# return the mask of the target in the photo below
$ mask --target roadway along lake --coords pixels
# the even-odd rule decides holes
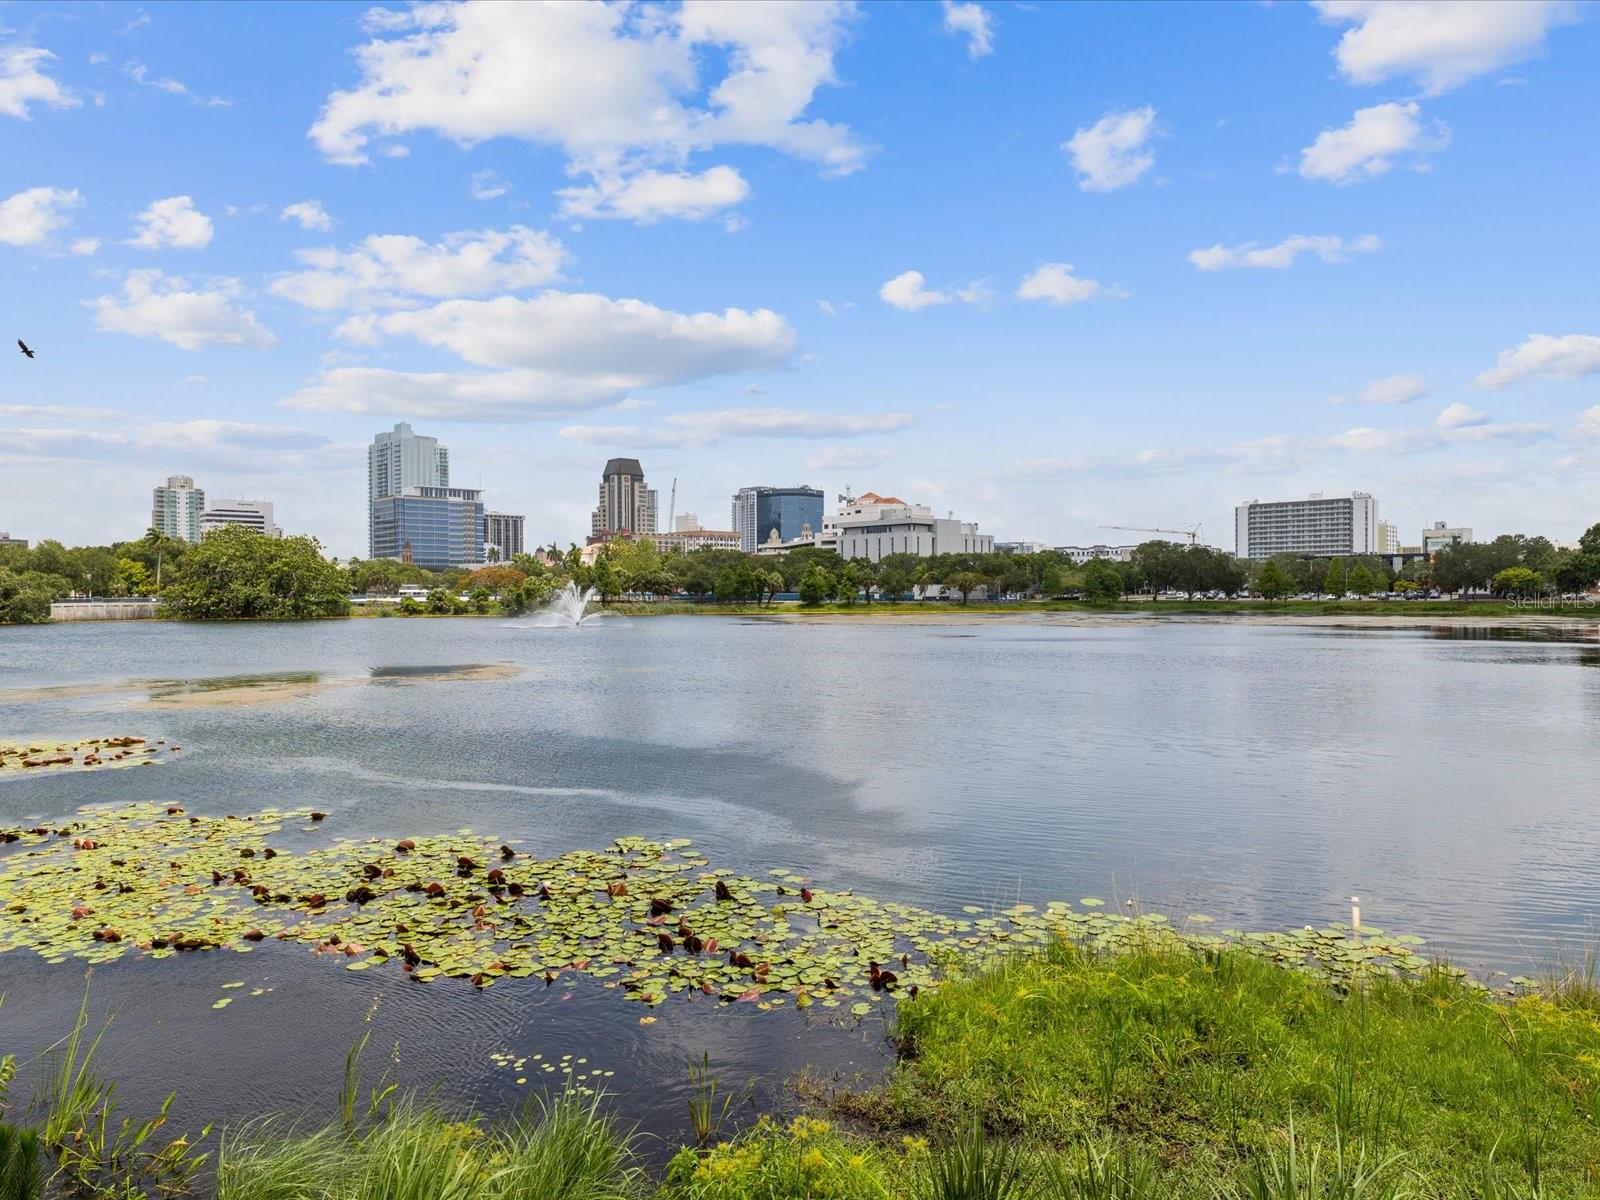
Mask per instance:
[[[0,630],[0,743],[134,734],[183,746],[158,768],[0,778],[0,828],[65,822],[81,805],[155,802],[213,815],[310,806],[329,814],[313,832],[291,822],[281,841],[290,850],[341,837],[397,839],[471,829],[543,858],[629,836],[688,839],[713,865],[757,877],[785,867],[823,887],[948,912],[1088,897],[1255,930],[1344,921],[1358,893],[1365,923],[1415,935],[1474,971],[1525,971],[1588,939],[1600,891],[1600,647],[1593,623],[1537,638],[1470,631],[1275,626],[1242,622],[994,620],[846,623],[660,617],[560,629],[486,619],[342,621],[295,625],[94,624]],[[649,1011],[586,978],[508,979],[481,993],[459,979],[410,984],[393,961],[365,972],[270,938],[247,956],[221,951],[153,960],[133,952],[94,970],[95,1010],[116,1013],[107,1063],[134,1109],[176,1087],[175,1123],[280,1109],[331,1117],[346,1050],[371,1020],[373,1074],[399,1043],[398,1078],[494,1109],[562,1078],[561,1058],[620,1094],[622,1109],[667,1135],[684,1126],[685,1064],[705,1051],[730,1087],[755,1079],[754,1101],[803,1067],[854,1074],[885,1062],[882,1018],[672,1000]],[[0,1049],[30,1055],[64,1033],[83,989],[84,964],[19,949],[0,954]]]

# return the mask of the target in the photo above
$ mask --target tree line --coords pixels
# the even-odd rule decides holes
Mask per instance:
[[[1022,554],[889,555],[879,561],[841,559],[834,551],[805,546],[780,556],[751,555],[737,550],[659,551],[647,540],[612,542],[587,564],[575,544],[563,552],[554,546],[485,567],[436,571],[391,560],[354,560],[341,567],[328,560],[313,537],[270,538],[242,527],[224,527],[192,545],[152,530],[138,540],[71,549],[48,539],[35,547],[0,546],[0,622],[47,621],[51,601],[74,592],[116,596],[159,596],[168,614],[198,618],[301,618],[348,613],[348,595],[394,596],[400,613],[522,612],[541,607],[566,583],[594,588],[606,604],[626,595],[769,605],[778,594],[796,595],[804,605],[900,600],[936,584],[967,603],[976,595],[1048,598],[1076,595],[1102,604],[1137,595],[1253,593],[1269,600],[1297,595],[1338,596],[1432,590],[1526,597],[1584,591],[1600,580],[1600,522],[1584,533],[1576,548],[1561,549],[1542,536],[1513,535],[1447,548],[1395,571],[1387,558],[1373,556],[1327,559],[1282,555],[1252,564],[1215,548],[1151,540],[1136,547],[1127,561],[1095,559],[1080,565],[1056,551]],[[401,588],[421,588],[427,599],[399,599]]]

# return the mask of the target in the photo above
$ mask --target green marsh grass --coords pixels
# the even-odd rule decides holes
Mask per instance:
[[[640,1192],[630,1134],[599,1108],[597,1099],[566,1095],[551,1101],[535,1101],[511,1121],[492,1125],[455,1117],[416,1098],[402,1095],[352,1136],[333,1126],[304,1133],[266,1121],[247,1126],[224,1139],[218,1154],[216,1200],[626,1200]]]
[[[1454,1196],[1464,1181],[1488,1173],[1513,1187],[1576,1195],[1596,1186],[1600,1146],[1594,1118],[1600,1087],[1600,1024],[1588,987],[1508,999],[1491,996],[1442,967],[1413,982],[1379,975],[1342,990],[1317,977],[1234,952],[1199,952],[1168,940],[1105,955],[1065,943],[953,977],[936,991],[901,1004],[896,1025],[903,1062],[883,1089],[855,1101],[853,1111],[886,1127],[915,1127],[947,1140],[977,1117],[989,1131],[1051,1149],[1112,1137],[1144,1148],[1175,1186],[1240,1185],[1290,1161],[1322,1179],[1365,1180],[1358,1194],[1342,1182],[1325,1194],[1386,1196],[1389,1179],[1421,1196]]]

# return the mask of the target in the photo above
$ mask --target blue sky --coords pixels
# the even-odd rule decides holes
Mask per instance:
[[[1600,9],[1579,3],[1133,5],[979,3],[564,5],[0,5],[0,312],[39,357],[10,356],[0,377],[0,530],[76,543],[137,535],[147,522],[150,488],[170,473],[191,473],[212,497],[273,499],[280,524],[343,555],[365,551],[365,442],[402,418],[451,446],[454,483],[483,487],[490,507],[527,514],[530,542],[582,540],[603,460],[635,454],[654,485],[715,527],[741,484],[802,482],[895,494],[976,520],[999,537],[1071,543],[1119,539],[1102,525],[1193,526],[1226,547],[1237,501],[1368,490],[1408,543],[1432,520],[1570,539],[1600,517],[1600,242],[1593,213],[1600,190]]]

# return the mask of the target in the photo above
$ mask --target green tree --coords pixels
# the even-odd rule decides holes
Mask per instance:
[[[834,592],[835,585],[830,573],[818,566],[813,566],[800,581],[798,589],[799,600],[803,606],[815,606],[826,602]]]
[[[1120,599],[1123,593],[1123,578],[1112,563],[1096,557],[1085,564],[1082,571],[1082,591],[1092,603],[1109,604]]]
[[[742,561],[726,563],[717,573],[715,581],[715,596],[720,603],[732,603],[748,600],[756,595],[758,586],[748,563]]]
[[[1321,592],[1336,597],[1344,595],[1348,587],[1345,564],[1342,558],[1335,557],[1329,561],[1321,586]]]
[[[1294,587],[1294,581],[1281,563],[1274,557],[1262,563],[1256,574],[1255,581],[1255,588],[1264,599],[1275,601],[1291,593]]]
[[[55,594],[54,582],[35,572],[15,572],[6,568],[0,568],[0,624],[40,624],[50,620],[50,606]]]
[[[1051,555],[1041,566],[1038,585],[1042,595],[1047,598],[1060,595],[1064,588],[1064,574],[1062,564]]]
[[[968,570],[960,570],[952,573],[942,581],[944,586],[960,592],[964,606],[968,603],[971,593],[985,584],[986,580],[983,576],[974,571]]]
[[[1365,564],[1357,564],[1350,572],[1348,583],[1349,590],[1359,596],[1368,596],[1376,590],[1377,583],[1372,573]]]
[[[1538,595],[1544,591],[1545,583],[1543,577],[1537,572],[1524,566],[1514,566],[1502,569],[1495,574],[1492,581],[1493,592],[1503,595],[1507,594],[1523,597]]]
[[[272,538],[240,526],[228,526],[208,534],[201,543],[185,552],[162,594],[164,607],[176,616],[192,619],[224,619],[257,618],[293,620],[346,614],[349,610],[345,574],[325,558],[317,541],[307,536]]]
[[[1552,577],[1563,593],[1585,593],[1600,577],[1600,551],[1590,552],[1581,549],[1562,556],[1556,564]]]
[[[1588,528],[1579,538],[1579,550],[1590,555],[1600,556],[1600,523],[1596,523]]]
[[[1133,552],[1133,561],[1140,571],[1154,595],[1158,598],[1164,592],[1177,586],[1178,578],[1182,565],[1183,548],[1171,541],[1155,540],[1140,544]]]
[[[762,591],[761,600],[763,604],[769,606],[775,596],[786,589],[785,581],[781,571],[774,568],[757,574],[757,580],[760,584]]]
[[[621,589],[621,579],[608,550],[603,550],[597,558],[592,569],[591,584],[599,595],[602,604],[608,603],[618,595]]]
[[[126,558],[118,558],[111,589],[112,595],[123,596],[146,596],[154,593],[154,578],[152,572],[142,561]]]

